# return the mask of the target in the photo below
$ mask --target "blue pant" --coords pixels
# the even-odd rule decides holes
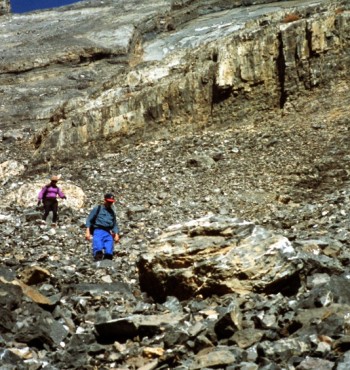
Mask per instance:
[[[96,252],[105,250],[104,251],[105,254],[113,255],[114,246],[114,242],[113,237],[110,232],[100,229],[95,229],[93,235],[93,256],[95,256]]]

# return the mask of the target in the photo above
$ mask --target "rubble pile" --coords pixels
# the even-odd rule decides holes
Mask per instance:
[[[312,99],[295,102],[296,111],[281,117],[272,115],[267,122],[247,122],[241,127],[191,132],[186,135],[126,145],[103,151],[95,158],[62,163],[57,160],[50,168],[29,166],[27,157],[18,152],[11,165],[11,177],[2,171],[0,226],[1,235],[0,292],[0,355],[3,369],[249,369],[347,369],[350,365],[349,215],[350,211],[349,165],[349,96],[315,91]],[[116,209],[122,234],[113,260],[93,261],[90,244],[85,239],[84,222],[91,207],[100,202],[107,191],[116,194]],[[60,204],[58,226],[41,223],[41,210],[36,207],[37,191],[53,173],[62,175],[61,185],[68,199]],[[10,152],[11,143],[3,143]]]

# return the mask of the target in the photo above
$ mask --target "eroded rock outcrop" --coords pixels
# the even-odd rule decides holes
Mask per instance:
[[[88,3],[77,4],[60,11],[39,12],[2,18],[2,23],[7,32],[3,37],[0,63],[3,106],[0,119],[4,122],[2,135],[6,140],[10,127],[20,131],[10,139],[34,144],[38,160],[49,160],[58,155],[68,158],[81,152],[87,144],[90,152],[94,142],[108,139],[107,145],[114,146],[122,136],[132,139],[163,137],[173,132],[181,133],[205,126],[238,124],[248,115],[260,120],[264,113],[276,109],[286,108],[297,96],[317,86],[332,84],[347,78],[346,71],[349,66],[349,14],[347,2],[339,0],[324,0],[319,2],[281,2],[236,8],[243,4],[215,2],[174,4],[165,1],[124,4],[120,2]],[[36,51],[38,41],[41,46],[40,57]],[[47,30],[43,35],[41,27]]]
[[[197,295],[204,296],[221,295],[231,293],[246,294],[252,291],[272,293],[277,293],[284,289],[292,294],[300,287],[298,273],[302,266],[295,261],[296,252],[289,241],[284,236],[279,236],[251,223],[242,220],[211,216],[179,225],[175,225],[157,239],[149,249],[148,253],[142,255],[138,263],[141,288],[158,301],[162,301],[168,296],[177,296],[181,301]]]

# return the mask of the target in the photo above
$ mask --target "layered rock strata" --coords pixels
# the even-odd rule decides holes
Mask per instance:
[[[23,145],[29,142],[35,150],[35,158],[40,161],[59,153],[60,157],[73,157],[96,142],[109,140],[105,145],[114,145],[125,137],[139,140],[166,136],[174,132],[180,134],[197,128],[241,125],[247,116],[261,122],[266,113],[288,109],[296,97],[317,87],[326,87],[347,79],[346,71],[349,67],[349,3],[339,0],[291,1],[241,7],[234,2],[224,5],[220,2],[172,4],[166,1],[136,3],[106,2],[102,4],[83,2],[58,11],[35,12],[27,15],[15,15],[1,20],[2,27],[8,31],[2,37],[2,47],[0,60],[2,108],[0,112],[3,140],[17,140]]]

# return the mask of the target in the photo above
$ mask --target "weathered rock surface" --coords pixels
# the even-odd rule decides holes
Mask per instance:
[[[267,111],[287,107],[296,97],[317,86],[328,85],[345,78],[349,63],[349,38],[347,2],[341,1],[285,1],[272,4],[268,1],[246,8],[239,2],[210,1],[198,3],[186,2],[182,3],[162,0],[124,3],[120,1],[81,2],[59,11],[34,12],[30,14],[5,16],[1,18],[1,25],[7,32],[1,34],[0,65],[2,138],[6,141],[19,141],[34,146],[37,160],[49,160],[57,157],[74,158],[83,146],[91,156],[91,144],[108,139],[110,146],[118,145],[120,136],[136,139],[168,136],[215,125],[240,126],[247,116],[260,121]],[[37,53],[36,44],[40,44],[40,54]]]
[[[141,289],[145,291],[156,300],[163,300],[168,296],[176,296],[181,300],[185,300],[197,295],[206,297],[216,294],[221,295],[231,293],[243,294],[253,291],[273,293],[281,292],[283,286],[295,293],[301,285],[298,279],[299,271],[303,266],[296,263],[296,252],[287,238],[276,235],[262,228],[243,220],[212,216],[171,227],[168,231],[155,240],[148,253],[141,256],[138,264]]]
[[[30,186],[20,181],[16,184],[13,184],[12,190],[3,198],[3,205],[9,205],[13,203],[21,206],[32,207],[36,206],[37,200],[37,196],[44,185],[46,185],[51,181],[48,179],[38,179],[37,181],[31,182]],[[65,205],[73,209],[81,209],[86,202],[86,196],[83,190],[79,187],[71,183],[61,180],[58,184],[59,188],[63,191],[67,198]],[[23,173],[24,168],[20,165],[15,167],[18,172]],[[8,173],[3,177],[8,178]],[[21,175],[17,177],[21,178]]]
[[[4,15],[0,21],[6,51],[0,53],[3,68],[15,67],[12,72],[1,71],[0,197],[3,201],[0,210],[0,356],[3,369],[215,369],[329,369],[344,370],[350,368],[350,335],[349,246],[350,234],[349,81],[346,71],[349,55],[348,2],[339,1],[288,1],[271,4],[260,0],[252,7],[236,8],[241,2],[138,2],[86,1],[58,11],[40,12],[20,16]],[[108,190],[117,193],[116,207],[122,235],[113,260],[92,263],[90,245],[84,239],[84,222],[89,210]],[[37,192],[51,174],[62,174],[62,186],[69,194],[66,202],[60,202],[60,220],[57,228],[40,222],[41,212],[35,208]],[[207,271],[215,266],[218,286],[224,286],[231,269],[223,270],[216,256],[221,242],[227,243],[232,253],[219,255],[229,263],[245,263],[259,275],[235,275],[246,291],[216,289]],[[261,230],[240,241],[233,235],[216,235],[227,229],[227,220],[245,220],[249,230]],[[137,143],[124,141],[120,132],[111,135],[112,117],[120,117],[119,106],[126,115],[126,135],[134,127]],[[259,249],[268,251],[272,237],[291,247],[292,254],[269,254],[257,259]],[[187,262],[187,273],[209,280],[208,289],[192,293],[199,285],[185,285],[186,272],[177,263]],[[74,122],[86,121],[96,139],[85,148],[80,148],[81,139],[90,140],[92,134],[81,134]],[[142,268],[150,259],[158,264],[147,266],[156,286],[149,286]],[[217,220],[215,226],[188,227],[210,216]],[[68,125],[79,132],[74,140],[59,132]],[[114,43],[113,29],[129,37]],[[208,124],[208,103],[214,113],[209,118],[221,124]],[[168,239],[171,224],[180,237]],[[193,255],[186,252],[184,242],[192,246]],[[248,239],[251,251],[241,248]],[[277,267],[285,266],[284,280]],[[274,55],[277,36],[280,52]],[[37,153],[29,145],[34,137]],[[135,20],[135,10],[145,13]],[[44,152],[47,163],[38,163]],[[179,246],[169,244],[170,240],[181,241]],[[131,37],[129,25],[137,24]],[[237,249],[240,253],[236,259],[230,258]],[[107,133],[110,141],[98,140]],[[42,44],[42,53],[32,51]],[[177,286],[169,283],[175,275]],[[274,74],[270,71],[276,56]],[[99,126],[105,119],[109,126]],[[136,40],[127,47],[125,41]],[[73,161],[64,160],[69,153]]]

